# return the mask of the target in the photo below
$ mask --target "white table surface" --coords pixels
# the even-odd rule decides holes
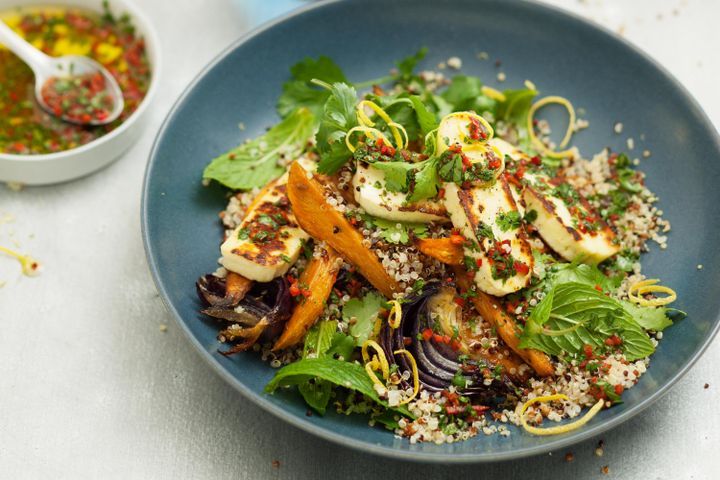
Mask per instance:
[[[598,439],[553,454],[510,463],[460,467],[412,465],[361,454],[315,438],[278,420],[242,398],[203,362],[164,309],[148,273],[140,235],[140,192],[145,163],[156,131],[174,100],[203,65],[260,19],[282,9],[289,1],[267,0],[247,1],[145,0],[139,3],[158,28],[164,54],[163,77],[148,127],[139,142],[120,161],[92,176],[67,184],[15,192],[0,186],[0,217],[10,212],[17,220],[0,226],[0,244],[10,245],[15,241],[44,262],[45,270],[38,278],[21,278],[16,262],[0,257],[0,281],[8,282],[0,291],[0,478],[323,478],[330,472],[333,478],[436,478],[446,475],[453,478],[519,478],[525,474],[537,480],[548,478],[707,479],[720,476],[720,418],[716,403],[720,386],[720,342],[715,342],[686,377],[650,410],[603,436],[605,447],[602,459],[593,454]],[[720,2],[713,0],[552,0],[555,4],[579,13],[622,33],[666,66],[702,104],[716,126],[720,126]],[[566,451],[574,452],[574,462],[564,461]],[[603,465],[609,465],[609,476],[599,473]]]

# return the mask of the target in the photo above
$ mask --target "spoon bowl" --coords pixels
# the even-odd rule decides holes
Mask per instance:
[[[102,65],[88,57],[75,55],[71,55],[59,57],[50,57],[23,39],[2,21],[0,21],[0,41],[31,68],[35,77],[35,96],[38,103],[45,111],[67,122],[82,125],[96,126],[108,124],[117,119],[123,111],[124,105],[123,94],[115,78]],[[103,87],[110,100],[111,108],[107,109],[107,115],[100,117],[92,116],[82,119],[59,112],[47,103],[43,90],[54,79],[72,79],[97,74],[98,72],[104,80]]]

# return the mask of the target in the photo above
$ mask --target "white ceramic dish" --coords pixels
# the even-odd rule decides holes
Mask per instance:
[[[139,33],[145,40],[148,57],[152,70],[152,75],[148,92],[136,111],[121,125],[111,132],[89,143],[74,149],[50,154],[36,155],[19,155],[0,153],[0,181],[21,183],[27,185],[44,185],[68,181],[94,172],[108,165],[115,160],[135,142],[142,130],[148,107],[151,102],[157,88],[160,75],[160,52],[156,32],[146,18],[132,2],[125,0],[110,0],[110,9],[116,15],[128,13]],[[101,11],[102,7],[102,0],[0,0],[0,12],[19,6],[25,7],[36,5],[42,6],[53,5],[71,6]]]

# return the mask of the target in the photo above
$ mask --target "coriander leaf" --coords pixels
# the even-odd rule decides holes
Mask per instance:
[[[384,172],[384,188],[390,192],[400,192],[407,193],[408,189],[408,174],[415,169],[415,164],[407,162],[376,162],[372,166]]]
[[[311,79],[318,79],[328,83],[347,82],[345,75],[340,68],[329,57],[321,56],[316,60],[308,57],[291,67],[291,79],[283,84],[283,92],[278,100],[277,109],[281,117],[285,117],[297,108],[302,107],[309,108],[318,119],[322,114],[324,105],[330,93],[326,90],[310,84]]]
[[[415,202],[429,198],[433,198],[437,195],[440,184],[437,171],[437,158],[430,158],[420,163],[416,164],[416,168],[421,165],[420,169],[413,170],[414,174],[412,174],[413,180],[411,192],[407,199],[408,202]]]
[[[608,277],[595,266],[590,265],[577,262],[567,263],[556,264],[551,267],[547,284],[552,286],[564,283],[573,282],[579,283],[593,287],[598,286],[604,291],[611,291],[616,289],[622,281],[622,276]]]
[[[384,172],[384,183],[383,187],[390,192],[395,192],[408,193],[407,202],[415,202],[436,196],[440,183],[437,175],[436,162],[436,158],[431,158],[418,163],[400,162],[376,162],[372,166]]]
[[[515,211],[504,212],[500,212],[496,218],[496,223],[501,231],[505,232],[519,228],[521,224],[521,218],[519,212],[515,210]]]
[[[318,79],[328,83],[347,83],[347,79],[341,68],[330,58],[326,56],[319,56],[317,60],[307,57],[294,65],[289,69],[294,80],[309,82],[314,79]]]
[[[318,166],[318,172],[325,174],[333,174],[343,166],[352,155],[345,142],[345,136],[350,129],[358,125],[356,113],[357,93],[353,87],[344,83],[334,83],[330,90],[330,96],[324,106],[319,128],[316,137],[320,159]]]
[[[363,367],[357,363],[341,361],[326,357],[324,358],[310,358],[302,359],[285,366],[279,370],[265,388],[265,392],[272,393],[279,387],[297,385],[313,378],[324,380],[338,386],[356,391],[366,396],[380,405],[412,418],[412,415],[406,407],[402,406],[389,408],[385,401],[381,400],[376,392],[372,381]]]
[[[403,92],[396,95],[391,94],[380,96],[372,94],[366,95],[366,99],[372,101],[378,105],[397,123],[404,127],[408,135],[410,141],[418,140],[422,141],[428,133],[437,127],[437,121],[434,113],[428,109],[419,97]],[[385,122],[379,118],[375,118],[376,127],[388,135],[390,132]]]
[[[395,63],[398,69],[399,76],[399,80],[409,81],[413,74],[415,69],[417,65],[426,55],[428,50],[427,47],[422,47],[419,51],[414,54],[407,57]]]
[[[646,330],[661,331],[673,324],[673,321],[668,317],[668,308],[642,307],[629,302],[625,301],[622,303],[625,310],[630,313],[636,322]]]
[[[416,117],[422,133],[423,137],[438,127],[438,121],[434,113],[428,109],[428,108],[418,96],[414,95],[409,96],[414,108]]]
[[[566,353],[578,355],[582,353],[584,345],[589,345],[594,349],[605,349],[604,340],[615,334],[622,339],[621,347],[627,359],[631,361],[646,357],[654,352],[654,346],[643,329],[623,307],[620,302],[599,292],[593,287],[578,282],[569,282],[555,286],[533,310],[530,315],[520,339],[520,348],[534,348],[556,356]]]
[[[299,108],[264,134],[237,147],[214,159],[205,169],[202,177],[207,180],[214,180],[232,189],[245,190],[266,185],[269,181],[279,176],[285,171],[285,167],[280,164],[281,157],[294,158],[300,155],[306,147],[307,140],[311,137],[316,126],[314,116],[307,108]]]
[[[356,346],[361,346],[369,337],[372,331],[381,307],[385,304],[384,298],[376,293],[369,293],[361,299],[357,298],[353,298],[346,302],[342,309],[342,316],[345,321],[349,323],[349,333],[355,340]]]
[[[452,106],[454,111],[458,111],[471,109],[473,103],[477,97],[481,96],[482,81],[478,78],[464,75],[456,75],[452,80],[449,86],[440,96]]]

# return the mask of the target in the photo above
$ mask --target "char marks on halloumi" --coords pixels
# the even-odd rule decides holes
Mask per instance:
[[[578,260],[587,263],[599,263],[618,252],[620,248],[616,242],[614,233],[584,197],[569,184],[561,179],[552,179],[537,169],[533,169],[519,173],[517,167],[512,174],[516,185],[513,189],[516,199],[520,199],[527,213],[534,211],[531,222],[545,242],[562,257],[569,261]],[[489,142],[520,166],[533,164],[532,159],[518,148],[500,139],[493,139]]]
[[[302,249],[303,242],[310,237],[297,225],[286,193],[288,174],[286,173],[263,189],[249,207],[241,224],[230,234],[221,247],[221,263],[224,267],[249,279],[261,282],[266,282],[284,274],[297,259]]]
[[[507,181],[501,177],[492,186],[463,189],[454,183],[445,183],[445,203],[454,226],[459,229],[466,240],[465,248],[466,268],[474,273],[474,281],[478,288],[486,293],[497,296],[503,296],[517,291],[525,287],[529,283],[533,266],[532,252],[514,199]]]

